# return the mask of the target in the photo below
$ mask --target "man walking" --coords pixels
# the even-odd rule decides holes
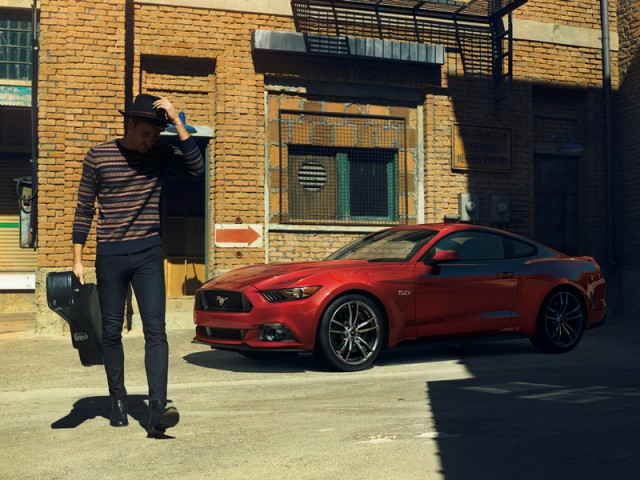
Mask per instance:
[[[129,285],[133,288],[141,317],[145,342],[145,368],[149,392],[149,420],[147,429],[150,436],[160,435],[179,422],[178,409],[167,406],[168,360],[168,345],[165,324],[166,299],[159,209],[162,185],[165,176],[171,169],[181,174],[200,176],[204,171],[204,161],[196,142],[190,137],[172,103],[166,98],[142,94],[136,97],[130,110],[121,113],[126,119],[127,128],[124,137],[90,148],[84,159],[73,226],[73,273],[84,283],[82,253],[97,207],[98,211],[96,259],[95,263],[99,300],[102,316],[102,350],[109,392],[112,402],[110,424],[115,427],[128,425],[122,335],[126,297]],[[170,123],[174,125],[180,140],[180,148],[158,141],[160,134]]]

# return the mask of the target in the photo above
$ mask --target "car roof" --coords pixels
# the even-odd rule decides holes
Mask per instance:
[[[498,233],[512,234],[510,232],[490,227],[466,223],[432,223],[430,224],[422,224],[408,225],[392,227],[391,229],[428,229],[440,231],[452,231],[475,230],[479,230],[492,231]]]
[[[519,239],[526,242],[537,245],[540,247],[549,248],[530,238],[511,232],[505,230],[492,227],[467,223],[461,223],[442,223],[420,224],[391,227],[390,230],[409,229],[427,230],[428,229],[435,230],[442,233],[448,233],[460,231],[471,230],[477,231],[479,230],[508,236]]]

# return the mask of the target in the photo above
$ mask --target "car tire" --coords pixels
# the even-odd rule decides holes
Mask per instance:
[[[559,289],[551,292],[545,299],[539,312],[534,335],[530,337],[531,343],[539,350],[546,353],[563,353],[572,350],[579,342],[584,332],[586,320],[585,308],[577,292],[567,289]]]
[[[319,323],[316,346],[314,354],[329,367],[342,371],[357,371],[365,369],[376,359],[382,348],[385,335],[385,324],[382,313],[376,303],[366,296],[355,294],[350,294],[335,299],[325,311]]]

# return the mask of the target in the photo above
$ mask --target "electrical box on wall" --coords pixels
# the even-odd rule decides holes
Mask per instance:
[[[461,222],[469,222],[474,223],[478,222],[479,218],[479,204],[478,195],[470,193],[462,193],[458,195],[459,203],[459,214]]]
[[[13,180],[16,182],[16,189],[18,196],[18,202],[20,209],[20,221],[19,240],[21,248],[34,248],[34,238],[32,232],[32,220],[31,216],[33,200],[34,196],[33,197],[32,177],[28,176],[29,177],[20,177]]]
[[[492,194],[490,197],[490,223],[510,223],[510,207],[509,198],[503,195],[499,195]]]

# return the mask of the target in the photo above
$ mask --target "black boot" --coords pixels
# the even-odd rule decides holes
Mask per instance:
[[[179,421],[179,411],[174,407],[166,407],[166,403],[158,401],[149,401],[149,410],[150,410],[148,427],[147,431],[150,436],[157,436],[163,434],[167,429],[175,426]]]
[[[112,407],[110,419],[110,425],[114,427],[128,426],[127,407],[126,399],[118,399],[112,398]]]

